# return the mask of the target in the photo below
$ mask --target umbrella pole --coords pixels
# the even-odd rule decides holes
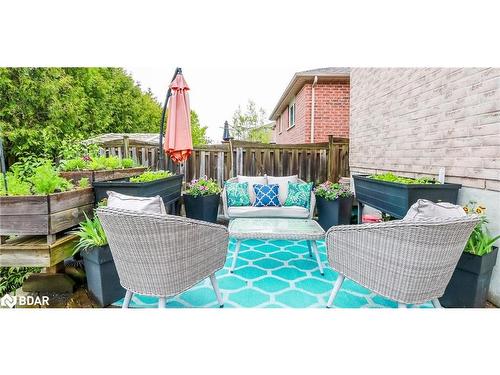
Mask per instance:
[[[4,151],[3,146],[3,140],[1,136],[0,138],[0,162],[1,170],[3,177],[3,181],[6,195],[7,195],[8,189],[6,173],[6,167]]]
[[[163,108],[161,119],[160,127],[159,140],[159,152],[158,165],[158,169],[165,169],[165,153],[163,150],[164,127],[165,120],[168,102],[171,95],[171,89],[169,86],[167,93]],[[174,81],[178,74],[182,74],[182,69],[178,67],[175,72],[171,81],[172,82]]]

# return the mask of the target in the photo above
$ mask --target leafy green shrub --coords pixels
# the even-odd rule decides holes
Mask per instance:
[[[329,181],[327,181],[315,187],[314,192],[317,197],[321,197],[327,200],[335,200],[339,198],[352,196],[354,194],[350,191],[349,187],[342,184],[337,183],[333,183]]]
[[[383,174],[374,174],[370,176],[370,178],[381,181],[384,181],[405,184],[432,184],[436,183],[435,179],[431,177],[423,177],[414,179],[405,177],[397,176],[392,173],[388,172]]]
[[[18,196],[31,195],[31,185],[27,182],[21,180],[19,176],[12,172],[7,172],[6,177],[7,181],[8,195],[14,196]],[[7,195],[7,192],[5,188],[5,182],[3,174],[0,174],[1,181],[0,182],[0,195],[4,196]]]
[[[89,219],[85,213],[85,221],[81,222],[79,228],[75,233],[79,237],[79,241],[75,248],[73,255],[77,253],[82,250],[85,251],[90,249],[93,247],[98,247],[107,245],[108,243],[106,235],[99,219],[96,215],[93,219]]]
[[[201,178],[192,180],[187,186],[185,194],[194,196],[195,197],[208,195],[219,194],[222,190],[218,185],[213,179],[208,179],[205,177]]]
[[[29,267],[0,267],[0,297],[8,293],[10,293],[18,289],[28,277],[31,273],[35,273],[40,272],[41,268]]]
[[[468,214],[475,214],[480,216],[480,221],[473,231],[467,242],[465,249],[465,252],[479,256],[485,255],[489,253],[493,250],[493,243],[500,238],[500,235],[492,238],[486,226],[488,223],[485,213],[486,207],[479,205],[475,201],[471,201],[464,207],[464,211]]]
[[[62,170],[67,171],[74,171],[88,169],[88,162],[87,162],[82,158],[80,157],[72,159],[64,160],[61,162],[61,166]]]
[[[107,165],[105,159],[107,158],[103,157],[94,157],[88,164],[88,169],[91,170],[103,170],[107,168]]]
[[[59,176],[57,171],[53,167],[49,161],[43,165],[36,168],[34,173],[29,179],[33,186],[33,193],[42,195],[51,194],[57,191],[61,192],[69,190],[73,188],[73,186],[70,181]]]
[[[114,156],[108,156],[110,157],[104,158],[104,161],[105,169],[110,170],[121,168],[121,161],[118,157]]]
[[[10,170],[23,181],[27,181],[27,179],[35,173],[36,168],[50,162],[50,160],[45,158],[35,157],[31,155],[20,157],[19,161],[11,165]]]
[[[89,178],[85,177],[83,177],[79,180],[78,184],[79,188],[86,188],[90,187],[90,185]]]
[[[138,176],[132,177],[130,177],[129,181],[135,183],[149,182],[152,181],[164,178],[173,176],[174,174],[169,171],[166,171],[160,170],[158,171],[147,171],[143,173]]]
[[[135,163],[133,159],[129,158],[125,158],[121,160],[121,164],[122,168],[131,168],[135,166]]]

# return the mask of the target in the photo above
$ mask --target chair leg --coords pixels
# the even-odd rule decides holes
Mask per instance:
[[[128,290],[127,289],[126,293],[122,306],[123,309],[128,308],[131,300],[134,293]]]
[[[312,249],[315,255],[319,268],[321,275],[324,275],[324,272],[322,264],[320,259],[319,254],[317,247],[316,241],[312,240],[313,241],[310,241]]]
[[[407,304],[399,302],[398,303],[398,308],[406,308],[408,307]]]
[[[220,292],[215,274],[215,273],[210,275],[210,280],[214,290],[220,307],[223,307],[224,305],[221,293]]]
[[[236,245],[235,252],[234,252],[232,264],[230,269],[230,273],[233,273],[236,265],[237,259],[240,249],[241,240],[237,240]]]
[[[160,297],[158,303],[158,308],[166,308],[166,297]]]
[[[309,253],[309,257],[312,257],[312,255],[311,242],[309,239],[307,242]]]
[[[432,305],[433,303],[434,308],[442,308],[442,307],[438,299],[437,298],[432,300]]]
[[[345,278],[344,275],[339,274],[336,280],[330,296],[326,307],[329,308],[333,305],[334,300],[337,294],[340,289]]]

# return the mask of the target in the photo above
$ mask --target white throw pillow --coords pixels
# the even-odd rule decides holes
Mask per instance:
[[[298,182],[298,178],[297,174],[292,176],[277,177],[271,176],[267,176],[267,180],[268,184],[278,184],[279,186],[279,200],[282,205],[284,204],[288,195],[288,182],[296,183]]]
[[[237,178],[238,178],[238,182],[241,183],[248,182],[248,189],[251,203],[254,204],[256,200],[256,197],[253,186],[255,184],[260,184],[267,185],[267,180],[266,176],[242,176],[238,175]]]
[[[403,219],[404,220],[415,220],[433,218],[450,218],[463,217],[467,215],[461,206],[452,204],[447,202],[443,202],[435,203],[431,201],[423,199],[420,199],[412,205]]]
[[[116,208],[129,210],[143,213],[158,214],[167,214],[163,201],[159,195],[152,197],[143,197],[131,196],[122,194],[112,191],[107,191],[108,197],[107,206],[111,208]]]

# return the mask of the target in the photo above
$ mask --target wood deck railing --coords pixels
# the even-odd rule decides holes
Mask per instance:
[[[319,183],[329,180],[336,183],[341,176],[349,176],[349,144],[348,139],[330,137],[329,142],[310,144],[268,144],[239,141],[232,141],[221,144],[195,146],[190,158],[184,163],[175,166],[176,172],[185,174],[185,181],[204,176],[215,179],[221,186],[228,178],[239,175],[263,175],[284,176],[297,174],[303,180]],[[116,155],[122,157],[127,155],[135,160],[137,164],[156,169],[158,164],[159,149],[157,145],[133,143],[125,136],[123,140],[108,142],[101,144],[101,155]]]

